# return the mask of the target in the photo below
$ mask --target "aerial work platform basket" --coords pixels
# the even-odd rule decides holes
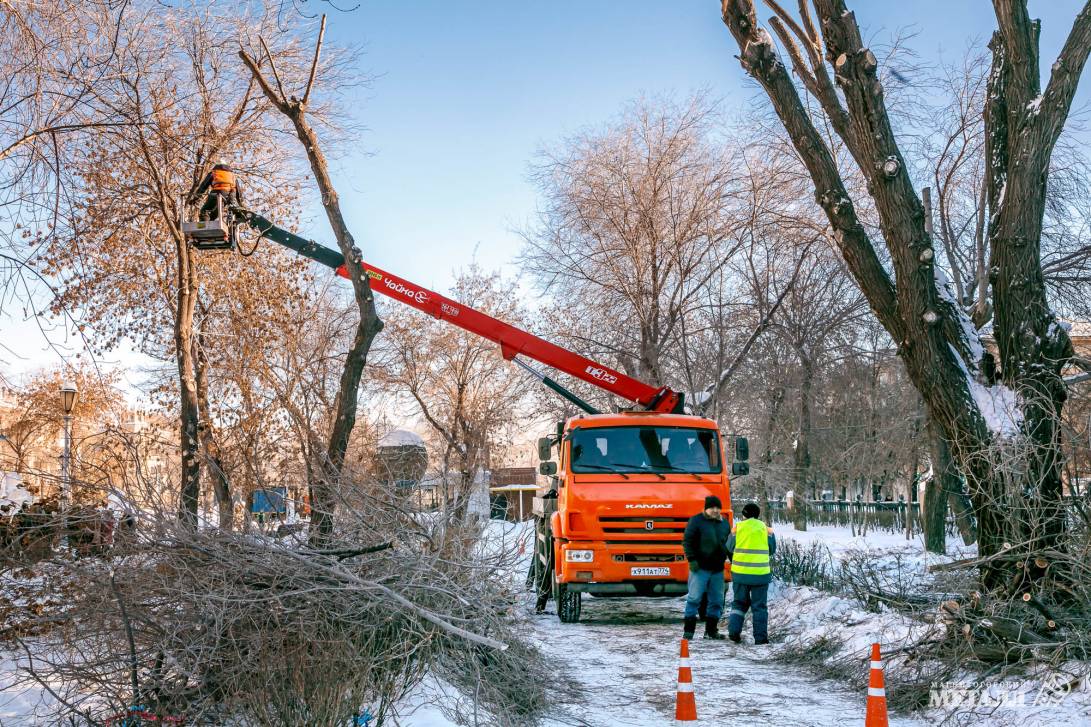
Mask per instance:
[[[183,221],[181,227],[184,236],[194,247],[200,250],[232,250],[235,243],[235,237],[232,223],[225,221],[222,198],[217,195],[216,215],[214,219],[207,220]]]

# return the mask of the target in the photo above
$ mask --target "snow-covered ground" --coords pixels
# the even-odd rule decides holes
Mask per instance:
[[[866,535],[853,535],[848,528],[826,525],[809,525],[807,531],[797,531],[790,525],[779,524],[774,527],[777,538],[793,540],[803,545],[818,542],[828,547],[835,556],[850,550],[859,549],[891,552],[899,550],[914,554],[924,562],[928,563],[974,556],[978,550],[976,545],[964,546],[959,536],[947,537],[947,557],[927,553],[924,549],[923,536],[918,533],[908,540],[904,533],[875,529],[870,529]]]
[[[585,691],[585,698],[578,704],[565,705],[555,724],[632,727],[651,727],[670,723],[674,715],[681,623],[682,598],[664,599],[586,599],[581,623],[561,624],[553,614],[535,617],[532,631],[547,652],[566,664]],[[713,725],[741,720],[760,724],[832,726],[862,723],[865,707],[866,683],[854,691],[829,680],[817,678],[806,671],[774,660],[776,647],[754,647],[748,633],[741,645],[696,639],[691,644],[691,661],[699,724]],[[783,618],[778,612],[782,601],[774,596],[770,629],[776,641]],[[895,718],[890,721],[895,726],[926,725],[924,721]]]
[[[841,644],[833,657],[866,664],[870,643],[897,644],[932,627],[894,610],[875,613],[848,598],[805,587],[775,583],[770,594],[771,633],[774,643],[769,647],[754,647],[747,632],[742,645],[696,639],[691,644],[691,664],[700,726],[741,719],[779,725],[862,725],[866,701],[866,682],[846,683],[818,676],[809,667],[779,658],[789,650],[833,635]],[[673,723],[683,599],[585,599],[581,623],[561,624],[553,611],[535,616],[531,595],[526,593],[520,610],[530,636],[575,682],[574,696],[556,705],[543,727],[656,727]],[[953,725],[1091,725],[1091,681],[1070,678],[1062,694],[1041,695],[1041,679],[1014,684],[992,702],[1008,702],[976,711],[933,709],[917,717],[891,716],[891,725],[910,727],[937,724],[948,717]],[[896,563],[926,579],[928,564],[975,554],[953,537],[947,556],[927,555],[920,540],[877,530],[855,538],[845,529],[818,525],[803,533],[784,525],[777,528],[779,539],[826,545],[835,559],[866,552],[880,562]],[[0,725],[35,725],[34,707],[43,696],[43,689],[11,686],[17,653],[0,653]],[[455,727],[439,707],[442,690],[425,683],[401,709],[396,724],[406,727]],[[521,553],[508,575],[521,583],[529,555],[527,525],[492,522],[482,543],[483,551]],[[968,692],[946,690],[937,695],[947,700],[978,699],[983,692],[971,684]],[[1074,664],[1071,672],[1078,677],[1084,665]],[[895,669],[898,656],[888,662]]]
[[[546,614],[532,615],[532,598],[524,601],[528,630],[543,651],[564,666],[578,688],[579,698],[558,705],[544,727],[580,726],[593,727],[653,727],[672,723],[674,717],[683,605],[683,598],[585,598],[581,622],[563,625],[555,615],[552,601]],[[787,637],[821,632],[840,623],[847,610],[836,606],[804,611],[798,608],[816,590],[775,585],[771,600],[771,632],[775,643],[771,648],[754,646],[748,633],[741,645],[695,639],[691,644],[691,660],[699,724],[719,724],[740,718],[781,725],[838,725],[862,723],[866,701],[866,682],[854,689],[776,660],[776,654]],[[488,533],[491,550],[501,546],[516,547],[527,535],[525,528],[494,522]],[[417,712],[400,723],[412,727],[454,727],[436,712]],[[849,534],[831,529],[823,535],[816,529],[808,536],[833,543],[838,536],[843,539]],[[906,727],[930,724],[927,720],[892,717],[891,725]],[[877,542],[876,547],[903,547],[906,543],[903,535]],[[869,545],[867,540],[844,543],[844,551]],[[522,578],[529,555],[524,557],[512,575]],[[872,627],[879,633],[887,625],[876,622]]]

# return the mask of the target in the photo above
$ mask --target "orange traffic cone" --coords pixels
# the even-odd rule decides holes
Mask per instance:
[[[872,647],[866,714],[865,727],[888,727],[888,719],[884,680],[883,664],[881,658],[879,643],[874,643]]]
[[[682,639],[679,664],[675,720],[683,722],[697,720],[695,701],[692,680],[692,675],[689,662],[689,651],[687,639]]]

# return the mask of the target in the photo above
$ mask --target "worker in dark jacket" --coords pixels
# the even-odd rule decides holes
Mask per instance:
[[[206,191],[210,192],[207,199],[200,210],[200,219],[204,220],[217,219],[218,199],[222,199],[223,206],[227,206],[232,204],[241,205],[243,200],[241,187],[234,173],[230,167],[224,164],[216,164],[203,180],[193,196],[199,199]]]
[[[754,644],[768,644],[768,615],[767,604],[768,586],[771,581],[771,559],[775,553],[776,540],[772,530],[759,519],[760,509],[755,503],[748,503],[742,510],[743,520],[736,523],[726,545],[731,561],[731,569],[733,601],[728,620],[728,638],[737,644],[741,639],[741,634],[747,610],[752,611]]]
[[[683,538],[683,547],[689,566],[688,591],[684,614],[684,638],[692,640],[696,627],[699,605],[707,594],[707,611],[705,619],[705,638],[724,639],[718,630],[718,622],[723,610],[724,592],[724,569],[727,557],[727,541],[730,535],[730,528],[722,516],[722,503],[717,496],[709,496],[705,498],[704,510],[689,519]]]

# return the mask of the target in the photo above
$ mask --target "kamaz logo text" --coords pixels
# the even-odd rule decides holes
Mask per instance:
[[[612,384],[617,383],[617,377],[604,369],[592,366],[588,366],[585,371],[588,374],[594,378]]]
[[[391,280],[386,277],[383,281],[388,288],[392,291],[414,300],[418,303],[423,303],[427,301],[427,293],[424,291],[417,291],[406,287],[402,284]]]
[[[664,503],[660,504],[654,503],[639,503],[635,504],[626,504],[625,509],[671,509],[674,505],[671,503]]]

